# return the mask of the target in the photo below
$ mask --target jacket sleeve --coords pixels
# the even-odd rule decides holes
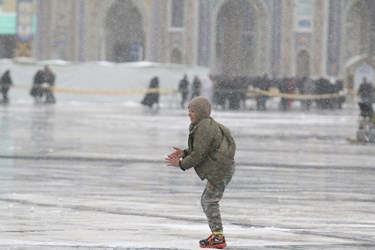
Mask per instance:
[[[207,127],[211,125],[210,124],[204,123],[198,127],[194,133],[194,139],[193,148],[189,155],[182,159],[180,164],[183,169],[187,169],[192,168],[198,166],[204,162],[209,152],[212,139],[213,139],[212,130]]]

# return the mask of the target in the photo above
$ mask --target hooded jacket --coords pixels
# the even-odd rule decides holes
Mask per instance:
[[[184,150],[185,154],[183,159],[180,162],[180,167],[185,170],[194,167],[197,174],[202,180],[206,179],[215,184],[215,185],[219,185],[223,183],[226,175],[230,172],[232,167],[234,167],[234,158],[236,147],[234,140],[228,128],[217,122],[212,117],[208,117],[201,120],[196,124],[191,124],[189,130],[188,149]]]

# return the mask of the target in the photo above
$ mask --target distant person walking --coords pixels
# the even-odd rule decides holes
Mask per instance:
[[[56,102],[55,96],[54,95],[53,90],[55,83],[56,76],[55,75],[48,66],[45,66],[44,71],[44,82],[48,84],[44,91],[46,96],[45,103],[50,104],[52,104]]]
[[[48,104],[52,104],[56,102],[56,100],[54,96],[53,89],[55,82],[56,77],[55,75],[48,66],[44,66],[44,70],[38,70],[33,79],[33,83],[32,87],[30,91],[30,95],[34,98],[34,103],[37,104],[41,104],[43,103]]]
[[[211,116],[211,102],[206,98],[201,96],[192,99],[189,104],[188,109],[188,115],[191,122],[189,127],[188,148],[184,150],[174,146],[174,151],[165,159],[168,166],[179,168],[184,171],[189,169],[194,168],[198,176],[203,180],[207,179],[207,183],[205,188],[201,197],[201,203],[203,210],[206,215],[210,229],[212,233],[207,239],[204,239],[199,242],[201,248],[224,248],[227,246],[224,235],[219,203],[229,182],[230,182],[235,171],[235,165],[234,158],[236,147],[235,142],[228,128],[215,120]]]
[[[0,103],[7,104],[9,103],[9,99],[8,94],[9,89],[13,84],[13,82],[10,75],[10,70],[7,70],[2,76],[0,80],[1,90],[2,94],[2,98],[0,102]]]
[[[315,82],[311,79],[308,77],[304,77],[302,80],[302,85],[301,94],[309,96],[315,94]],[[301,102],[302,106],[302,110],[306,111],[310,111],[313,101],[314,100],[310,99],[307,97],[306,99],[302,99]]]
[[[195,76],[192,84],[191,97],[192,100],[193,98],[201,95],[202,84],[199,78],[197,77],[199,76]]]
[[[278,89],[279,87],[279,92],[283,94],[288,94],[289,92],[289,79],[285,77],[281,79],[280,78]],[[285,97],[281,97],[280,102],[279,108],[283,111],[287,111],[289,108],[288,101],[289,99]]]
[[[34,76],[33,81],[32,87],[30,91],[30,95],[34,98],[34,102],[35,104],[39,104],[42,103],[42,99],[43,95],[42,85],[44,81],[44,75],[43,70],[38,70]]]
[[[187,78],[187,77],[186,73],[183,78],[184,79],[181,79],[179,83],[178,90],[181,95],[181,107],[184,108],[185,108],[185,104],[187,100],[187,97],[189,92],[188,87],[189,89],[189,82]]]
[[[358,90],[358,94],[360,98],[362,103],[368,103],[370,104],[374,102],[375,101],[374,94],[374,85],[373,87],[372,83],[368,82],[366,76],[365,78],[364,76],[363,81],[360,85]]]
[[[270,79],[269,79],[267,74],[264,74],[263,77],[260,77],[256,80],[258,81],[256,84],[259,89],[259,90],[267,92],[270,88]],[[264,111],[267,109],[266,105],[267,99],[268,101],[268,96],[261,93],[258,93],[256,96],[256,102],[257,110]]]
[[[159,102],[159,78],[157,77],[153,77],[150,82],[148,90],[144,98],[141,103],[144,105],[149,107],[150,108],[151,108],[156,104],[158,108]]]

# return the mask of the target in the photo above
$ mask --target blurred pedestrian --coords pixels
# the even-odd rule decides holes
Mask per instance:
[[[189,91],[188,89],[189,87],[189,82],[187,78],[187,77],[186,73],[183,78],[184,79],[181,79],[179,83],[178,90],[181,95],[181,107],[184,108],[185,106],[185,105]]]
[[[281,79],[280,78],[278,89],[279,87],[279,92],[282,94],[288,94],[289,92],[289,78],[285,77]],[[289,100],[286,96],[282,96],[280,100],[280,104],[279,106],[281,111],[286,111],[289,109],[288,100]]]
[[[192,84],[191,97],[192,100],[193,98],[201,95],[201,91],[202,85],[200,79],[199,80],[198,76],[195,76]]]
[[[9,103],[9,99],[8,94],[9,89],[13,83],[13,82],[10,75],[10,70],[6,70],[4,74],[2,76],[0,80],[1,89],[2,95],[2,99],[0,102],[0,103],[7,104]]]
[[[270,81],[267,74],[264,74],[264,75],[256,80],[260,81],[257,84],[259,90],[266,92],[268,92],[270,88]],[[268,99],[268,96],[264,94],[260,93],[257,93],[256,98],[256,102],[257,110],[263,111],[267,109],[266,107],[266,103]]]
[[[364,76],[363,81],[360,85],[358,90],[358,94],[360,98],[362,103],[368,103],[370,104],[374,102],[375,101],[374,94],[374,87],[371,82],[368,82],[366,76],[365,78]]]
[[[150,82],[148,90],[141,103],[144,105],[150,107],[148,108],[152,108],[156,103],[157,107],[159,107],[159,78],[157,77],[153,77]]]
[[[48,66],[45,66],[43,74],[44,82],[48,84],[47,85],[44,89],[44,94],[46,95],[45,100],[44,102],[48,104],[52,104],[56,102],[55,96],[54,95],[53,90],[55,83],[56,76],[55,75]]]
[[[292,77],[292,78],[289,79],[288,84],[288,94],[295,94],[296,92],[296,79]],[[293,98],[288,98],[288,109],[291,109],[293,104],[294,100]]]
[[[234,158],[236,147],[235,142],[228,128],[214,120],[211,116],[211,103],[206,97],[196,97],[191,100],[188,107],[188,115],[191,121],[189,129],[188,148],[184,150],[175,146],[173,152],[167,156],[166,161],[167,165],[179,168],[184,171],[191,168],[194,168],[198,176],[203,180],[207,179],[207,183],[204,191],[201,197],[201,204],[207,218],[210,229],[212,233],[208,238],[199,242],[201,248],[223,248],[227,246],[224,236],[219,204],[226,187],[232,178],[235,171],[235,165]]]
[[[42,85],[44,82],[44,71],[42,70],[38,70],[34,76],[33,80],[33,84],[31,90],[30,89],[30,94],[34,99],[34,103],[37,104],[41,104],[43,101],[43,90]]]
[[[311,98],[309,97],[315,94],[315,83],[312,79],[308,77],[304,77],[302,80],[302,83],[301,94],[306,95],[307,97],[301,101],[302,106],[302,110],[306,111],[310,111],[312,103],[313,103],[313,99],[309,99]]]

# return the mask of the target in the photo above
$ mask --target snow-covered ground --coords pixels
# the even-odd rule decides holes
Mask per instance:
[[[12,100],[10,105],[0,107],[0,249],[64,250],[69,249],[198,249],[198,240],[208,236],[209,230],[199,202],[205,183],[200,181],[193,171],[183,171],[165,166],[164,158],[175,146],[186,147],[189,121],[187,111],[166,105],[157,110],[146,109],[135,102],[104,103],[59,101],[61,97],[57,94],[58,104],[50,106],[34,106],[30,100]],[[345,139],[356,135],[358,111],[350,107],[343,110],[303,113],[296,111],[282,113],[275,110],[260,112],[247,110],[234,112],[214,110],[212,116],[225,124],[232,130],[237,142],[237,171],[221,202],[222,215],[229,249],[373,249],[375,245],[375,147],[371,145],[352,145]]]

